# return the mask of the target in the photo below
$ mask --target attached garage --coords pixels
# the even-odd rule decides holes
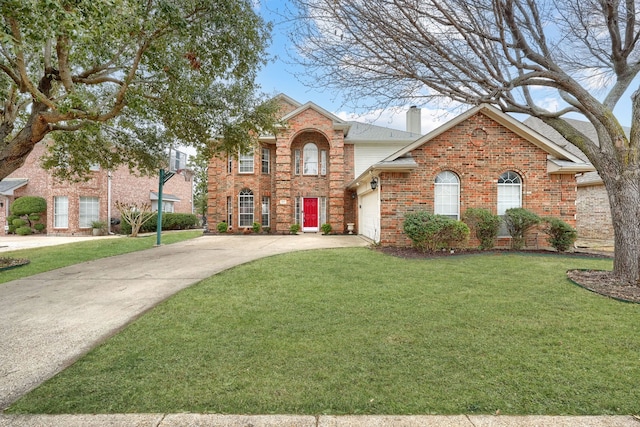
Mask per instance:
[[[370,239],[376,243],[380,241],[380,204],[379,189],[373,190],[369,188],[358,194],[358,234]]]

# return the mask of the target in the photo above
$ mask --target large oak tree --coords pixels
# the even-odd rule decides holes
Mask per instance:
[[[42,162],[64,178],[80,178],[96,163],[109,170],[124,164],[142,173],[156,171],[171,144],[194,145],[213,144],[213,136],[234,134],[214,141],[224,141],[225,147],[207,147],[209,151],[240,148],[251,139],[232,125],[240,122],[242,129],[267,123],[271,107],[258,101],[254,81],[257,69],[264,63],[264,52],[269,40],[269,27],[255,12],[249,0],[1,0],[0,8],[0,180],[19,168],[37,143],[49,134],[54,142]]]
[[[614,273],[619,280],[638,285],[640,277],[640,92],[637,85],[640,68],[640,1],[633,0],[293,0],[299,13],[293,39],[301,55],[299,61],[305,65],[314,83],[343,91],[352,100],[372,99],[385,105],[401,103],[425,104],[438,98],[469,105],[490,103],[505,112],[526,114],[539,118],[581,149],[596,168],[608,192],[615,233]],[[579,114],[594,126],[599,140],[593,142],[563,119],[570,113]],[[625,94],[632,111],[631,131],[628,138],[613,112]],[[556,100],[557,108],[547,108],[550,98]]]

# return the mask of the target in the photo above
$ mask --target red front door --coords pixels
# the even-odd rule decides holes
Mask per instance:
[[[318,222],[318,198],[303,198],[303,210],[304,214],[303,219],[303,230],[313,231],[317,231],[319,225]]]

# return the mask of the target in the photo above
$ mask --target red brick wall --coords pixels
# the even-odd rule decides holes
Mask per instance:
[[[99,201],[99,219],[108,221],[108,172],[103,170],[93,172],[87,181],[76,183],[62,182],[53,178],[50,173],[40,167],[40,159],[46,149],[45,141],[37,144],[23,166],[8,177],[15,178],[29,178],[28,184],[15,192],[15,196],[0,211],[0,226],[3,234],[9,204],[16,198],[22,196],[36,196],[43,197],[47,201],[46,228],[47,234],[58,235],[74,235],[91,234],[91,228],[79,228],[79,197],[97,197]],[[111,217],[120,217],[114,205],[115,201],[146,203],[150,203],[150,191],[158,192],[158,177],[139,177],[130,173],[127,167],[122,167],[112,173],[111,191],[112,195]],[[185,213],[192,213],[192,205],[191,182],[186,182],[183,176],[174,176],[165,184],[163,193],[175,195],[182,200],[174,203],[174,212]],[[53,218],[54,200],[55,196],[68,196],[69,215],[68,228],[60,229],[53,228]]]
[[[460,177],[460,215],[468,208],[485,208],[497,213],[497,179],[503,173],[510,170],[517,172],[522,180],[522,207],[533,211],[540,215],[557,217],[575,226],[576,181],[574,175],[548,175],[547,170],[547,153],[486,116],[480,113],[436,137],[410,153],[419,166],[409,174],[383,173],[380,178],[381,200],[381,245],[410,246],[410,241],[401,230],[405,213],[422,210],[433,212],[435,176],[446,169],[454,172]],[[545,234],[534,231],[527,242],[528,246],[547,246]],[[485,142],[472,141],[470,135],[476,128],[484,128],[488,135]],[[472,240],[470,245],[476,245],[478,241]],[[507,239],[498,243],[507,244]]]
[[[351,154],[351,158],[345,162],[345,148],[343,130],[333,130],[334,125],[332,121],[310,107],[288,121],[286,128],[277,136],[275,145],[269,145],[271,152],[271,170],[269,174],[261,173],[261,149],[255,150],[254,161],[254,174],[239,174],[237,168],[237,159],[233,160],[232,174],[227,173],[227,157],[215,158],[210,161],[208,187],[209,196],[208,207],[208,222],[210,230],[215,230],[217,224],[227,219],[227,197],[233,197],[233,228],[237,228],[238,216],[238,194],[244,188],[252,189],[254,197],[254,221],[260,222],[262,196],[269,196],[271,200],[271,228],[273,232],[286,233],[295,220],[295,198],[300,197],[327,197],[327,222],[331,224],[334,231],[341,232],[346,229],[345,205],[352,200],[345,190],[347,179],[353,179],[353,146],[347,149]],[[327,174],[314,176],[294,175],[294,150],[299,149],[301,153],[304,145],[309,142],[314,142],[319,150],[327,150]],[[285,104],[282,110],[288,113],[294,110],[292,106]]]

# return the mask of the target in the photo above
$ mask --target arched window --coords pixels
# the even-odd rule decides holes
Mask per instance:
[[[443,171],[436,176],[435,182],[434,213],[455,219],[459,219],[460,193],[460,182],[458,176],[454,173],[450,171]]]
[[[522,205],[522,181],[520,177],[516,172],[510,171],[506,171],[498,177],[497,192],[497,214],[504,217],[506,210],[513,208],[520,208]],[[509,234],[503,221],[503,223],[499,231],[499,236],[509,236]]]
[[[246,189],[241,190],[239,194],[238,208],[239,214],[239,227],[252,227],[254,220],[254,196],[252,190]]]
[[[317,146],[313,143],[307,143],[303,149],[303,175],[318,175],[318,150]]]

